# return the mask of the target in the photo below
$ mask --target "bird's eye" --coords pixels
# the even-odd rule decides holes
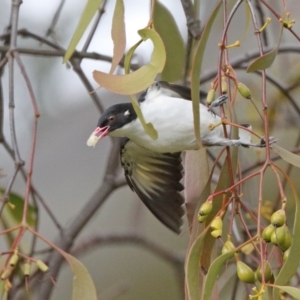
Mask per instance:
[[[108,120],[110,121],[114,121],[115,120],[115,116],[113,115],[109,117]]]

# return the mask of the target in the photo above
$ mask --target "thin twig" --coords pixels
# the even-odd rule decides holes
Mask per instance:
[[[87,51],[90,44],[95,34],[97,28],[100,22],[102,17],[105,12],[105,8],[107,3],[107,0],[104,0],[101,7],[98,11],[98,14],[91,29],[83,47],[81,51],[84,52],[86,52]]]
[[[154,242],[142,235],[136,233],[136,231],[132,233],[120,234],[96,235],[89,238],[85,238],[81,240],[78,240],[77,245],[75,245],[71,251],[71,254],[75,256],[82,255],[82,254],[86,255],[87,251],[91,251],[101,246],[108,246],[112,244],[134,244],[141,247],[171,264],[176,266],[181,265],[183,268],[184,259],[184,255],[180,255],[176,252],[165,248]]]
[[[54,33],[54,29],[57,23],[59,18],[64,5],[66,0],[61,0],[61,1],[52,19],[50,27],[48,28],[46,32],[46,36],[50,36]]]
[[[186,17],[187,25],[188,29],[191,34],[195,39],[199,39],[201,34],[200,23],[200,22],[197,18],[196,20],[193,4],[191,0],[181,0],[181,3]]]

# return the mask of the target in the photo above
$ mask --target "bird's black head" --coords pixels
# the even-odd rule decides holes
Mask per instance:
[[[114,105],[108,108],[101,116],[98,121],[97,126],[93,133],[91,135],[87,142],[87,146],[95,146],[99,140],[115,130],[120,128],[134,120],[137,117],[135,112],[131,103],[125,103],[121,104]]]

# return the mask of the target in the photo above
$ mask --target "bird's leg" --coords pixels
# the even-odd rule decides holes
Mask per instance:
[[[265,137],[262,137],[260,141],[260,143],[248,145],[254,147],[258,147],[262,148],[266,147],[266,142]],[[271,145],[277,142],[278,140],[279,139],[272,136],[270,136],[269,139],[269,145]]]
[[[213,107],[217,107],[222,105],[227,101],[228,97],[227,95],[222,95],[213,101],[208,109],[209,112]]]
[[[264,136],[259,143],[249,143],[239,140],[230,140],[232,146],[238,146],[251,147],[255,147],[262,148],[266,147],[266,143],[265,138]],[[269,144],[271,145],[277,142],[278,139],[272,136],[270,136],[269,139]]]

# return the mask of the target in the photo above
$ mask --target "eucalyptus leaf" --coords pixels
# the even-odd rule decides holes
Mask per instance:
[[[109,74],[99,71],[94,71],[93,76],[96,82],[102,87],[112,92],[117,94],[128,95],[132,95],[140,92],[144,90],[150,86],[153,82],[158,73],[161,73],[164,67],[166,59],[166,54],[163,42],[162,40],[155,30],[151,29],[143,29],[138,31],[139,34],[143,40],[151,39],[154,47],[152,54],[151,60],[149,64],[144,66],[133,72],[125,75],[115,75]]]
[[[11,224],[11,226],[17,225],[18,224],[22,222],[24,207],[24,199],[20,196],[14,193],[10,193],[9,198],[9,203],[12,205],[6,204],[5,206],[1,217],[5,223],[6,224]],[[34,227],[36,223],[37,217],[37,209],[34,205],[28,204],[27,218],[27,222],[29,226]],[[4,193],[3,189],[0,189],[0,196]]]
[[[110,72],[108,73],[112,74],[118,65],[122,58],[124,54],[126,45],[126,35],[125,31],[124,12],[124,5],[123,0],[116,0],[116,3],[113,17],[111,34],[114,45],[113,55]]]
[[[200,39],[197,46],[194,57],[192,65],[191,78],[191,90],[193,107],[194,127],[196,140],[200,149],[202,146],[200,135],[200,124],[199,103],[200,75],[204,53],[211,29],[220,8],[222,1],[219,1],[209,18],[203,31]]]
[[[202,300],[212,300],[211,296],[215,285],[219,276],[220,276],[221,268],[227,260],[231,258],[235,251],[231,251],[216,258],[212,263],[208,270],[208,272],[205,278],[203,289],[203,295]]]
[[[165,66],[161,75],[161,79],[168,82],[173,82],[179,80],[181,77],[183,72],[185,57],[185,49],[184,42],[174,18],[168,9],[162,4],[158,1],[156,1],[155,6],[153,18],[155,29],[163,40],[166,51],[166,61]]]
[[[287,293],[293,297],[298,300],[300,300],[300,289],[294,287],[288,286],[282,286],[276,285],[272,285],[273,287],[278,289],[281,290],[282,290]]]
[[[273,144],[272,146],[272,150],[277,154],[284,160],[289,163],[295,166],[300,167],[300,156],[293,153],[281,147],[276,144]]]
[[[283,26],[282,25],[278,40],[278,42],[275,48],[269,52],[265,54],[264,54],[253,61],[248,67],[246,71],[247,73],[252,72],[254,72],[260,70],[264,70],[270,67],[274,61],[277,55],[280,44],[283,28]]]
[[[209,170],[207,154],[206,147],[196,151],[186,151],[184,163],[185,165],[184,169],[185,171],[184,181],[185,191],[185,200],[186,212],[189,224],[189,227],[193,225],[196,208],[199,201],[201,195],[209,177]],[[207,199],[203,199],[204,202]]]
[[[92,300],[97,300],[97,295],[95,286],[91,277],[88,271],[85,267],[81,262],[71,255],[63,251],[59,251],[64,257],[69,264],[71,268],[74,275],[73,279],[72,300],[81,300],[85,299]]]
[[[158,134],[154,127],[152,123],[146,123],[141,110],[138,104],[138,102],[135,95],[130,95],[131,102],[136,113],[144,129],[149,136],[154,140],[158,138]]]
[[[200,277],[199,264],[199,257],[204,245],[204,238],[207,232],[209,232],[210,227],[206,227],[196,239],[190,248],[187,256],[186,265],[186,272],[185,270],[186,278],[186,283],[187,287],[188,299],[193,300],[200,299],[200,290],[199,281]]]
[[[277,285],[283,285],[287,284],[290,280],[296,273],[299,265],[300,259],[300,234],[299,236],[300,229],[300,205],[298,196],[296,191],[291,182],[289,182],[292,188],[294,197],[295,207],[295,212],[294,223],[292,233],[293,239],[292,237],[292,242],[287,259],[281,268],[277,276],[276,276],[274,284]],[[274,300],[279,299],[279,291],[275,289],[273,291],[273,296]]]
[[[73,54],[75,50],[77,45],[82,37],[85,31],[93,17],[98,10],[103,1],[104,0],[88,0],[80,19],[74,34],[71,40],[64,57],[63,59],[63,63],[66,63],[70,58]]]

